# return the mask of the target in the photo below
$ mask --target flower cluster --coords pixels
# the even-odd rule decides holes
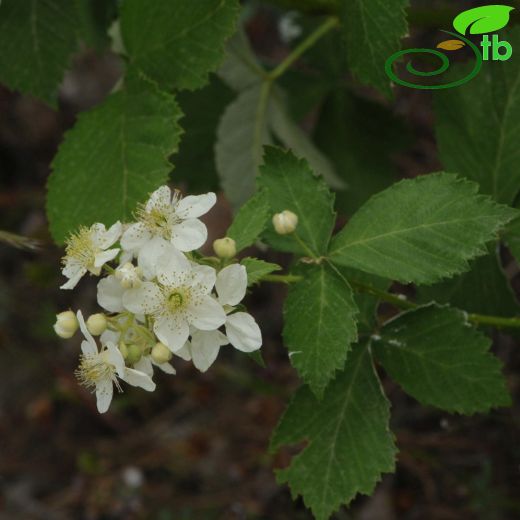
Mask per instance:
[[[219,258],[206,258],[196,251],[207,241],[207,228],[198,218],[208,212],[216,202],[215,193],[183,197],[164,186],[152,193],[148,201],[136,209],[136,222],[123,225],[119,221],[108,229],[102,224],[83,227],[68,239],[62,273],[68,279],[61,289],[73,289],[87,272],[100,277],[97,287],[97,302],[106,312],[91,315],[85,323],[81,312],[66,311],[59,314],[54,329],[63,338],[71,338],[79,327],[85,338],[81,345],[82,353],[76,374],[81,384],[96,391],[98,411],[102,413],[109,409],[114,387],[121,391],[120,380],[151,392],[156,388],[153,379],[154,366],[169,374],[176,374],[171,362],[173,354],[192,363],[201,371],[206,371],[216,359],[222,346],[230,344],[238,350],[249,353],[260,348],[262,341],[260,330],[254,319],[240,304],[246,293],[247,275],[245,267],[231,260],[235,253],[233,241],[228,238],[216,241],[215,250]]]

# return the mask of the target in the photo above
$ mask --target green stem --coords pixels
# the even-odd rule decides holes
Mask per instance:
[[[267,75],[268,80],[272,82],[284,74],[287,69],[302,55],[318,41],[322,37],[328,32],[339,25],[339,21],[338,18],[333,16],[326,19],[324,23],[320,25],[317,29],[298,45],[295,48],[280,64]]]
[[[272,274],[270,275],[266,275],[262,277],[262,281],[277,283],[286,283],[286,284],[298,282],[303,280],[304,278],[303,276],[293,275],[276,275]]]

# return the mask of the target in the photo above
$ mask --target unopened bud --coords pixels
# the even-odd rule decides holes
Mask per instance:
[[[142,356],[142,352],[141,348],[137,345],[136,344],[132,344],[127,346],[127,351],[126,362],[131,365],[133,365],[138,362],[141,358]]]
[[[74,335],[77,330],[79,326],[75,313],[70,310],[59,313],[56,316],[56,322],[54,325],[54,329],[57,335],[62,338],[66,339],[70,338]]]
[[[107,326],[107,320],[105,315],[101,313],[97,313],[92,315],[87,319],[86,324],[88,330],[91,334],[95,336],[100,335],[106,330]]]
[[[128,262],[123,265],[117,268],[115,272],[115,276],[120,282],[123,288],[127,289],[132,288],[138,288],[141,284],[141,271],[139,267],[135,267],[132,263]]]
[[[159,342],[152,348],[151,355],[154,362],[158,364],[162,364],[168,362],[172,357],[172,353],[163,343]]]
[[[298,222],[298,216],[290,210],[285,210],[280,213],[275,214],[272,219],[272,222],[276,232],[281,235],[289,234],[294,232],[297,226]]]
[[[236,242],[232,238],[226,237],[224,238],[218,239],[213,242],[213,248],[215,253],[219,258],[226,259],[230,259],[234,257],[237,253],[236,246]]]

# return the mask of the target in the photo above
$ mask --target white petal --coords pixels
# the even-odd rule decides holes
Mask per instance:
[[[113,382],[109,379],[104,379],[97,383],[96,388],[97,408],[99,413],[105,413],[108,409],[110,405],[113,395]]]
[[[144,224],[139,222],[131,225],[129,227],[123,234],[121,241],[121,245],[124,250],[135,251],[140,249],[145,246],[147,242],[151,239],[151,235],[144,225]]]
[[[120,333],[109,329],[107,329],[102,333],[100,337],[100,341],[102,345],[109,343],[113,343],[117,345],[119,341],[120,337]]]
[[[187,321],[182,316],[177,316],[176,319],[170,316],[164,316],[157,320],[154,325],[154,331],[158,338],[163,343],[174,353],[182,348],[187,340],[189,335],[189,329]]]
[[[192,359],[196,368],[202,372],[204,372],[211,366],[218,356],[221,344],[225,344],[228,342],[224,335],[218,331],[197,331],[192,335],[191,346]]]
[[[202,291],[207,294],[210,293],[215,284],[216,280],[216,270],[210,266],[200,265],[196,265],[192,268],[195,275],[194,285],[197,284]]]
[[[210,296],[204,296],[198,304],[189,306],[189,311],[191,315],[190,324],[194,325],[197,329],[204,330],[215,330],[226,322],[226,315],[221,305]]]
[[[106,310],[113,313],[121,312],[124,310],[122,298],[126,290],[121,285],[114,275],[109,275],[109,276],[100,280],[97,286],[97,298],[98,304]]]
[[[192,195],[185,197],[179,201],[175,208],[175,212],[181,219],[196,218],[208,212],[216,203],[216,195],[211,192],[206,194],[195,196]]]
[[[138,264],[142,271],[143,275],[146,279],[151,279],[164,273],[183,271],[189,270],[189,263],[185,256],[181,253],[170,243],[160,237],[156,237],[149,241],[145,248],[142,249],[138,257]]]
[[[101,252],[95,255],[94,266],[96,268],[100,268],[106,263],[114,259],[119,253],[120,249],[114,248],[115,249],[110,249],[106,251]]]
[[[186,361],[191,361],[192,357],[191,352],[191,345],[189,341],[187,341],[182,348],[174,353],[177,356],[181,358]]]
[[[134,364],[134,368],[139,371],[144,373],[150,377],[154,376],[153,375],[153,368],[152,363],[149,357],[147,356],[143,356],[138,362]]]
[[[87,271],[87,269],[82,267],[77,267],[77,268],[72,276],[70,276],[68,281],[59,288],[69,290],[74,288],[76,288],[75,287],[79,281]],[[69,273],[71,272],[70,270]]]
[[[245,266],[238,264],[232,264],[221,270],[218,274],[215,286],[218,294],[218,299],[221,304],[235,306],[243,299],[246,293],[247,285],[247,272]]]
[[[102,233],[98,239],[99,246],[103,249],[107,249],[120,239],[122,231],[122,224],[118,221],[110,227],[106,232]]]
[[[244,352],[251,352],[257,350],[261,347],[262,341],[261,332],[259,327],[252,316],[243,312],[239,312],[228,316],[225,327],[227,336],[231,344],[237,349]]]
[[[156,366],[162,371],[167,374],[171,375],[175,375],[176,373],[176,371],[173,366],[169,363],[156,364],[154,363],[155,367]]]
[[[76,314],[78,321],[80,329],[87,341],[88,345],[83,346],[84,341],[82,344],[82,350],[85,355],[90,354],[97,354],[98,350],[97,345],[93,337],[90,333],[87,328],[81,311],[79,309]]]
[[[151,194],[146,204],[145,208],[148,213],[155,208],[159,208],[167,206],[170,206],[172,197],[170,188],[167,186],[162,186]]]
[[[123,304],[126,309],[135,314],[153,314],[161,304],[163,300],[162,294],[158,286],[151,282],[144,282],[141,286],[137,288],[127,290],[123,296]]]
[[[122,379],[132,386],[140,387],[147,391],[154,391],[156,387],[155,383],[152,380],[148,375],[144,373],[134,369],[126,368],[124,377]]]
[[[199,219],[189,219],[177,224],[172,227],[172,242],[175,247],[184,252],[192,251],[199,248],[206,242],[207,236],[207,228]]]
[[[123,357],[119,349],[112,343],[108,343],[104,352],[106,356],[106,360],[115,367],[117,373],[120,378],[124,377],[125,366],[125,362]]]

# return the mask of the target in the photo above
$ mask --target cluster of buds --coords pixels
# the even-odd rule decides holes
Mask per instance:
[[[151,391],[155,389],[153,378],[155,367],[169,374],[176,374],[171,362],[174,356],[190,361],[201,371],[207,370],[216,359],[221,348],[229,344],[243,352],[250,353],[260,348],[262,343],[261,332],[253,317],[246,312],[241,302],[247,291],[247,273],[245,267],[233,260],[236,254],[236,245],[231,238],[214,241],[214,249],[220,261],[216,263],[196,252],[207,241],[207,228],[198,218],[209,211],[217,200],[214,193],[182,198],[178,192],[172,193],[166,185],[153,192],[146,203],[137,207],[135,222],[123,225],[117,222],[108,229],[102,224],[83,227],[67,240],[62,273],[68,279],[60,288],[72,290],[86,273],[100,277],[97,287],[97,301],[104,311],[92,315],[85,321],[81,312],[66,311],[58,314],[54,329],[61,338],[71,338],[79,328],[84,336],[81,347],[82,353],[76,374],[81,384],[96,392],[98,410],[102,413],[108,409],[112,399],[114,386],[121,391],[121,381]]]

